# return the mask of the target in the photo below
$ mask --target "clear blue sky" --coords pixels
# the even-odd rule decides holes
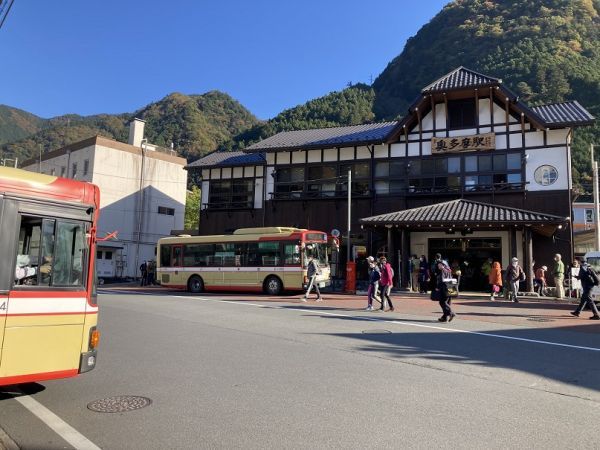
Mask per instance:
[[[283,110],[345,87],[348,82],[371,82],[403,48],[407,38],[413,35],[446,4],[447,0],[398,1],[318,0],[289,1],[281,0],[220,1],[198,0],[108,0],[100,1],[72,0],[46,1],[16,0],[0,34],[0,56],[2,63],[0,74],[0,103],[24,109],[43,117],[72,113],[83,114],[131,112],[172,92],[199,94],[215,89],[228,93],[261,119],[271,118]]]

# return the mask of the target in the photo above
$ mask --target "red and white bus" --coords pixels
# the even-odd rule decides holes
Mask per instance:
[[[327,234],[323,232],[289,227],[239,228],[230,235],[198,236],[183,236],[163,238],[158,241],[157,252],[158,258],[157,273],[160,284],[166,287],[185,289],[195,294],[205,290],[222,291],[226,290],[235,291],[264,292],[271,295],[277,295],[284,291],[299,291],[305,288],[308,282],[307,273],[308,257],[314,257],[320,268],[316,281],[322,288],[330,284],[330,271],[327,248]]]
[[[99,188],[93,184],[10,168],[0,167],[0,262],[0,385],[6,385],[70,377],[95,368],[98,341],[96,287],[94,262],[96,225],[99,212]]]

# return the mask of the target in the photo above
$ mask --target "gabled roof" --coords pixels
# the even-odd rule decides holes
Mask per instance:
[[[288,151],[300,149],[317,149],[348,146],[378,144],[385,142],[391,132],[396,127],[397,121],[392,122],[387,122],[348,126],[302,130],[282,132],[247,147],[244,151],[248,152],[279,151]]]
[[[479,224],[492,225],[538,224],[559,225],[567,222],[568,218],[514,208],[484,203],[463,199],[457,199],[451,201],[364,218],[359,222],[366,225],[424,225],[438,227],[443,224],[447,226],[454,224],[458,226]]]
[[[558,125],[591,125],[595,119],[587,110],[576,101],[570,101],[566,102],[543,105],[531,108],[546,124],[555,126]]]
[[[205,156],[187,165],[185,168],[190,169],[220,167],[236,166],[259,165],[264,165],[266,161],[263,153],[256,153],[248,154],[241,151],[216,151]]]
[[[502,83],[501,79],[490,77],[461,66],[440,78],[422,89],[422,93],[446,92],[452,90],[471,88],[495,86]]]

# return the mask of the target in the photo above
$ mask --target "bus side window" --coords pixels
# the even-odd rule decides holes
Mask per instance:
[[[284,260],[285,265],[290,265],[294,266],[296,265],[300,265],[301,261],[300,256],[300,245],[296,242],[284,242],[284,254],[285,262]]]
[[[160,248],[160,263],[161,267],[171,267],[171,246],[162,244]]]
[[[259,242],[258,247],[260,258],[261,264],[259,265],[266,266],[276,266],[280,265],[280,242]]]

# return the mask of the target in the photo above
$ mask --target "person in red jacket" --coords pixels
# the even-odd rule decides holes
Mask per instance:
[[[383,311],[385,310],[385,304],[386,298],[389,305],[389,311],[394,311],[393,304],[390,295],[393,284],[394,273],[390,263],[387,262],[387,258],[383,255],[380,259],[379,264],[381,275],[379,283],[381,287],[381,305],[380,310]]]

